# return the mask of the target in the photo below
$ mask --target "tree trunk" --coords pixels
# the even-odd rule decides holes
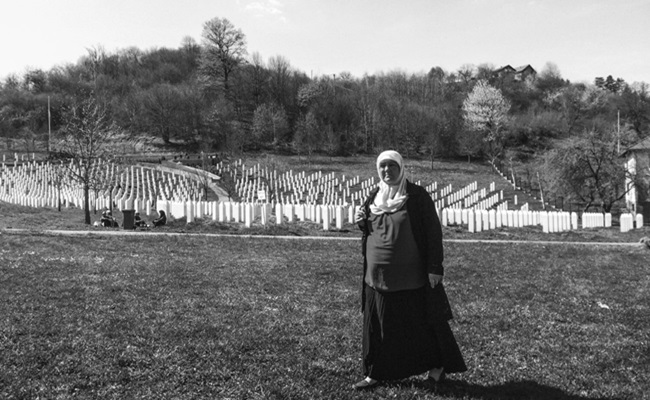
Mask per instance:
[[[90,226],[91,222],[90,208],[89,199],[89,195],[90,191],[88,186],[86,185],[85,184],[83,189],[84,195],[84,210],[85,224]]]
[[[170,142],[170,134],[169,127],[165,127],[163,130],[162,138],[165,144],[169,144]]]
[[[546,208],[546,206],[544,202],[544,197],[540,176],[538,171],[537,173],[538,183],[539,187],[539,191],[542,204],[544,211]]]
[[[611,209],[613,205],[612,203],[607,203],[604,201],[602,201],[602,207],[604,212],[607,213],[611,212]]]

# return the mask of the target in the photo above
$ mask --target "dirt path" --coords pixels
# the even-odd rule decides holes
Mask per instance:
[[[177,236],[200,237],[234,237],[250,239],[258,239],[302,240],[349,241],[359,241],[359,237],[308,236],[284,236],[262,235],[225,234],[205,233],[195,233],[148,231],[111,230],[93,231],[49,230],[18,229],[14,228],[0,229],[0,234],[11,234],[20,235],[28,234],[62,236],[75,236],[79,237],[90,236]],[[444,239],[445,242],[452,243],[478,243],[501,244],[525,244],[550,245],[604,246],[635,247],[646,247],[646,244],[639,242],[595,242],[553,241],[527,240],[497,240],[475,239]]]

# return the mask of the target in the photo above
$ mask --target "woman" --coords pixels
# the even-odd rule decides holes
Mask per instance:
[[[102,216],[100,220],[101,225],[105,227],[119,227],[119,224],[115,218],[113,217],[111,212],[107,210],[102,211]]]
[[[152,222],[154,226],[154,227],[163,226],[165,225],[167,220],[165,212],[163,210],[159,210],[159,218],[153,220]]]
[[[442,231],[433,201],[425,189],[405,180],[403,159],[399,153],[389,150],[380,154],[376,164],[380,180],[379,187],[372,191],[364,204],[356,214],[356,220],[363,232],[363,247],[364,265],[362,298],[363,322],[363,369],[365,378],[352,386],[356,389],[368,389],[376,386],[380,381],[402,379],[428,371],[428,378],[437,383],[444,379],[445,373],[462,372],[467,370],[460,351],[448,323],[451,318],[451,311],[442,284],[444,270],[442,265],[443,259]]]

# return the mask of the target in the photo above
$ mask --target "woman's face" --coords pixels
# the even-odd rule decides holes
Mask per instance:
[[[399,165],[396,161],[388,159],[389,160],[382,160],[379,164],[379,169],[380,177],[382,181],[389,185],[395,185],[399,183],[398,179],[400,175],[400,169]]]

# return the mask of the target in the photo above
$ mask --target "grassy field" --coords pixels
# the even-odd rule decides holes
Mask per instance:
[[[77,237],[6,233],[0,235],[0,399],[70,398],[93,399],[364,399],[649,399],[650,353],[650,250],[636,246],[590,246],[571,244],[446,243],[446,280],[456,319],[451,323],[470,369],[466,374],[452,375],[447,385],[430,387],[420,377],[385,384],[371,393],[354,393],[349,385],[361,376],[359,295],[361,264],[358,241],[195,236]]]
[[[125,230],[85,226],[81,209],[36,209],[0,203],[0,399],[258,399],[524,399],[541,400],[650,399],[650,248],[632,244],[650,235],[648,227],[621,234],[616,227],[544,235],[539,228],[515,228],[471,234],[458,227],[445,227],[446,282],[455,315],[453,326],[470,371],[451,376],[447,385],[432,387],[419,377],[385,384],[370,393],[353,393],[350,385],[361,377],[360,234],[354,225],[325,232],[314,223],[246,227],[200,220],[188,225],[183,218],[141,235],[101,235]],[[410,170],[415,180],[435,176],[457,188],[476,179],[482,187],[501,177],[472,164],[443,164],[431,171],[425,161]],[[292,159],[268,157],[255,161],[282,169],[336,171],[351,176],[374,172],[371,159],[330,160],[317,158],[308,167]],[[100,233],[61,235],[43,233],[43,229]],[[240,237],[186,234],[229,233]],[[304,236],[328,236],[330,240],[312,240]],[[266,238],[259,235],[289,236],[293,239]]]

